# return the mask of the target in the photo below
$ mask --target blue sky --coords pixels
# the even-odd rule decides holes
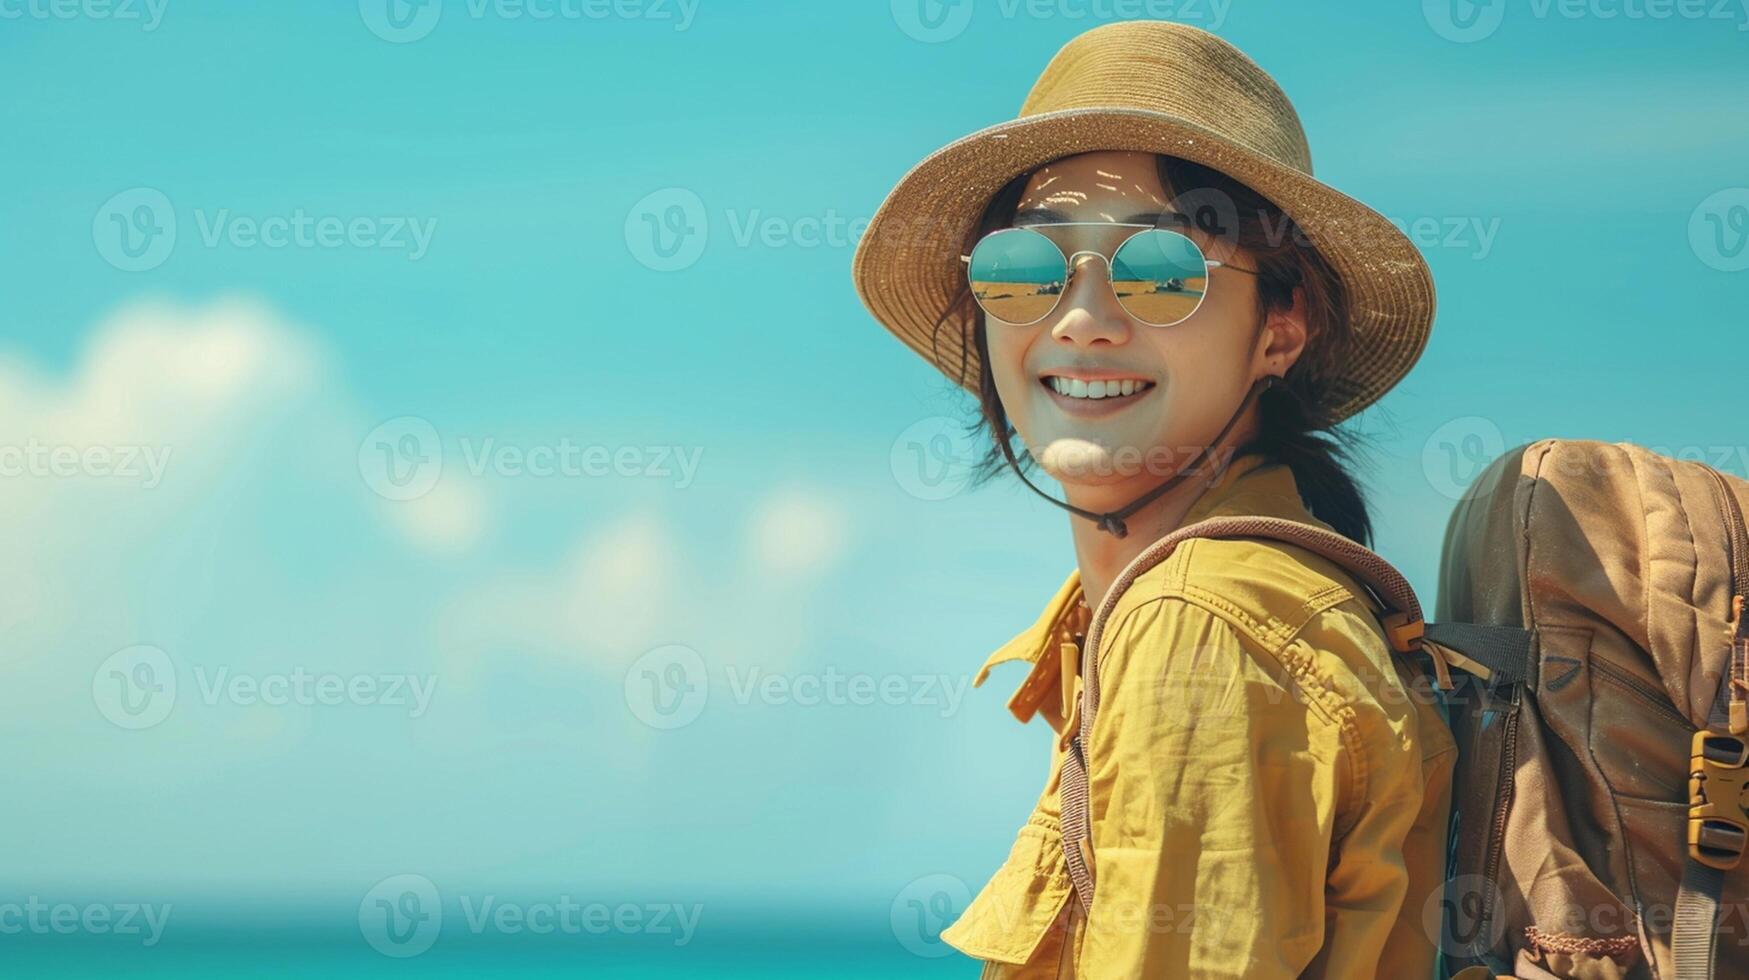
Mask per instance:
[[[713,902],[726,920],[775,903],[831,911],[878,933],[903,890],[945,874],[976,888],[1001,858],[1045,777],[1046,730],[1014,725],[1002,706],[1015,674],[952,696],[992,648],[1029,622],[1069,568],[1064,518],[1009,484],[952,494],[902,466],[908,442],[946,433],[971,407],[865,314],[848,278],[854,228],[918,158],[961,135],[1011,117],[1040,68],[1072,35],[1111,18],[1112,4],[975,2],[951,36],[925,41],[905,2],[636,4],[609,18],[458,0],[399,40],[366,2],[73,4],[0,3],[0,446],[139,451],[134,469],[84,456],[71,476],[48,458],[0,479],[0,651],[11,677],[0,696],[14,788],[0,858],[20,893],[305,905],[346,915],[385,877],[418,873],[444,891]],[[1302,114],[1318,176],[1411,228],[1436,272],[1440,314],[1423,360],[1360,426],[1381,448],[1368,475],[1380,548],[1433,604],[1442,525],[1475,462],[1444,445],[1509,446],[1546,435],[1628,441],[1703,454],[1743,476],[1746,441],[1734,413],[1749,231],[1749,13],[1708,4],[1702,17],[1638,3],[1442,5],[1229,2],[1134,7],[1217,30],[1275,75]],[[432,683],[423,710],[370,693],[340,704],[267,704],[247,686],[297,681]],[[146,663],[176,675],[165,717],[137,730],[106,685]],[[708,681],[690,722],[664,729],[637,688],[651,669]],[[674,270],[630,232],[677,204],[709,232]],[[382,468],[384,446],[442,464],[421,492]],[[166,255],[129,256],[117,230],[177,225]],[[850,677],[900,692],[855,703]]]

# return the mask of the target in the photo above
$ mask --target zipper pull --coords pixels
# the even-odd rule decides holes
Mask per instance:
[[[1727,666],[1729,686],[1728,731],[1735,735],[1749,734],[1749,636],[1745,636],[1743,616],[1745,596],[1737,593],[1733,596],[1731,617],[1732,639]]]

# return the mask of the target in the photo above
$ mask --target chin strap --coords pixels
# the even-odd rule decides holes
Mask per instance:
[[[1197,468],[1187,466],[1159,485],[1151,489],[1116,511],[1102,513],[1084,509],[1050,496],[1030,481],[1023,472],[1008,439],[999,440],[1001,449],[1010,466],[1023,483],[1044,499],[1076,515],[1094,522],[1099,529],[1121,539],[1127,535],[1125,520],[1143,507],[1157,499],[1189,476],[1199,472]],[[1226,424],[1204,451],[1205,456],[1212,458],[1214,449],[1218,447],[1252,402],[1281,379],[1271,375],[1265,375],[1256,381]]]

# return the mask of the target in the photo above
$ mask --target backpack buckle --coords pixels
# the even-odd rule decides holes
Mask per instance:
[[[1404,611],[1394,611],[1380,617],[1389,643],[1394,651],[1401,654],[1413,653],[1420,648],[1425,629],[1423,620]]]
[[[1448,649],[1425,638],[1426,625],[1422,618],[1411,616],[1407,611],[1393,611],[1379,617],[1389,644],[1397,654],[1410,654],[1418,650],[1425,653],[1431,662],[1435,675],[1435,685],[1440,691],[1449,692],[1455,689],[1449,670]]]
[[[1690,857],[1702,865],[1720,870],[1730,870],[1738,865],[1749,846],[1749,741],[1734,735],[1719,734],[1704,729],[1695,733],[1691,742],[1691,761],[1689,785],[1688,850]]]

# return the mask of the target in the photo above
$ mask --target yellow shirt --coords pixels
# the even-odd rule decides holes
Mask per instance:
[[[1095,898],[1089,919],[1079,914],[1062,852],[1058,787],[1064,722],[1079,695],[1077,635],[1086,629],[1078,573],[1072,573],[1035,624],[992,654],[973,682],[980,685],[996,663],[1023,659],[1033,666],[1009,705],[1022,722],[1040,713],[1055,730],[1049,780],[1006,860],[941,939],[987,964],[984,977],[1357,978],[1425,978],[1434,976],[1437,934],[1422,925],[1426,913],[1437,928],[1455,746],[1420,670],[1393,657],[1370,594],[1337,565],[1300,547],[1256,539],[1195,539],[1134,581],[1114,606],[1099,653],[1100,707],[1087,747]],[[1290,468],[1252,453],[1235,458],[1191,508],[1184,523],[1225,515],[1277,516],[1329,528],[1303,508]]]

